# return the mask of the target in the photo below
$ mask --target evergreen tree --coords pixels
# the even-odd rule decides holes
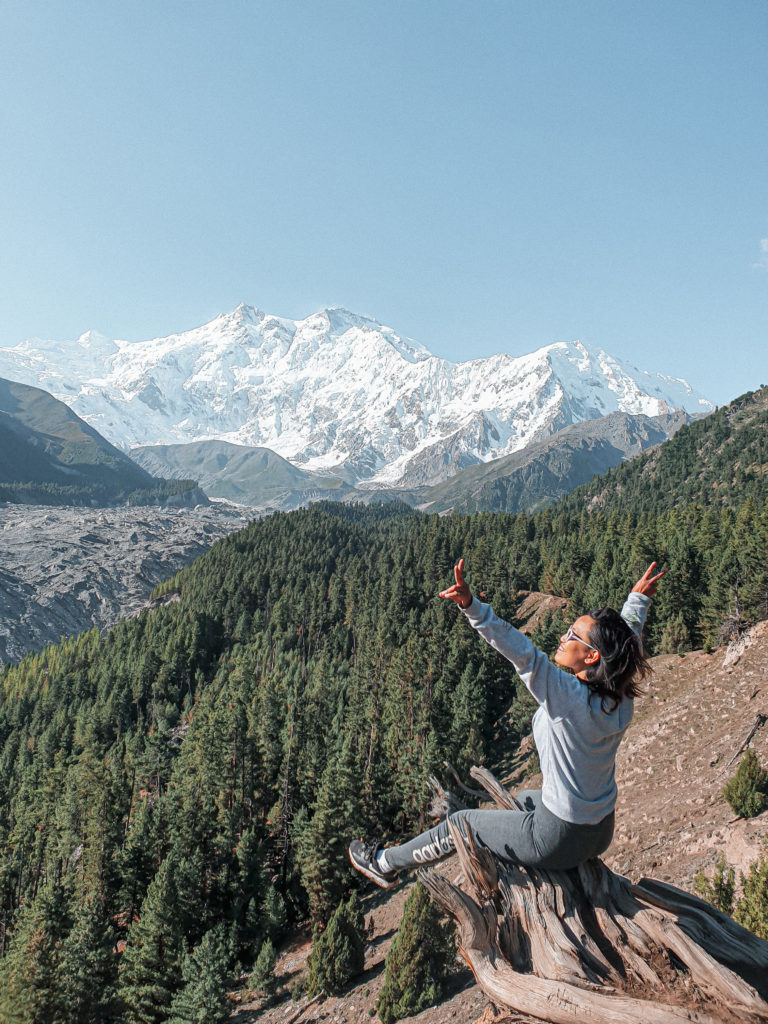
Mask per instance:
[[[454,928],[441,922],[439,912],[432,902],[424,886],[418,882],[406,902],[397,934],[387,955],[385,965],[385,979],[376,1006],[382,1024],[389,1024],[404,1017],[414,1015],[439,1000],[452,971],[455,958]]]
[[[288,915],[284,898],[275,885],[269,885],[267,890],[264,902],[263,919],[269,937],[274,940],[281,935],[288,921]]]
[[[60,882],[52,881],[40,889],[34,900],[22,909],[7,952],[0,964],[0,1019],[5,1024],[61,1024],[65,1019],[62,979],[62,946],[69,924],[66,896]]]
[[[173,996],[178,989],[183,946],[177,911],[178,895],[175,880],[175,859],[170,854],[163,862],[148,891],[140,911],[139,919],[131,925],[120,965],[119,980],[119,994],[123,1007],[124,1024],[161,1024],[169,1015]]]
[[[485,731],[488,719],[487,708],[487,673],[483,665],[477,666],[471,658],[460,678],[454,694],[453,705],[453,720],[451,724],[451,751],[446,750],[443,755],[452,763],[459,773],[465,773],[471,766],[482,763],[486,742]]]
[[[227,945],[223,926],[219,925],[205,933],[199,945],[189,954],[184,954],[182,965],[183,988],[173,997],[171,1015],[168,1024],[223,1024],[230,1016],[231,1006],[227,993],[228,963]]]
[[[277,958],[276,952],[271,940],[267,937],[262,944],[255,962],[249,982],[249,991],[255,994],[267,996],[273,993],[276,986],[276,980],[273,974]]]
[[[264,877],[264,850],[259,842],[254,827],[248,827],[242,835],[236,849],[237,861],[237,907],[235,916],[238,923],[239,959],[244,962],[252,962],[264,934],[265,922],[259,908],[265,886]]]
[[[756,862],[752,864],[747,874],[742,877],[742,886],[743,894],[738,903],[734,916],[738,922],[760,937],[768,940],[768,842],[766,842],[762,855]]]
[[[308,970],[306,988],[307,995],[312,996],[322,991],[328,994],[338,994],[351,979],[362,971],[364,964],[363,936],[364,920],[358,897],[354,892],[346,901],[342,902],[332,916],[326,928],[321,934],[316,924],[313,933],[313,946],[308,961]]]
[[[66,1010],[66,1024],[89,1024],[110,1019],[114,1011],[117,966],[114,952],[115,932],[104,899],[96,893],[78,907],[72,929],[62,945],[62,981]]]
[[[666,623],[662,629],[658,647],[659,653],[665,653],[680,654],[690,649],[690,632],[686,625],[682,612],[676,612]]]
[[[711,903],[724,913],[729,915],[733,913],[735,882],[735,870],[727,864],[725,857],[721,856],[718,862],[711,882],[701,869],[693,879],[693,890],[704,899]]]
[[[341,752],[332,754],[327,767],[322,777],[314,815],[299,840],[298,845],[302,883],[308,895],[311,919],[315,922],[327,922],[346,888],[348,876],[347,837],[354,832],[358,802],[357,785],[352,764],[352,745],[349,740]]]

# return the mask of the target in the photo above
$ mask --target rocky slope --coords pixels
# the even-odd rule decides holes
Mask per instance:
[[[569,424],[619,411],[653,416],[680,407],[691,413],[709,412],[713,406],[683,381],[643,371],[579,342],[559,342],[517,359],[504,354],[455,364],[432,356],[425,348],[373,320],[342,309],[326,309],[299,321],[270,315],[245,305],[194,330],[144,342],[113,341],[91,332],[65,344],[30,340],[0,351],[0,375],[44,388],[66,403],[110,441],[123,447],[215,440],[271,449],[306,470],[348,474],[348,481],[399,487],[436,483],[468,465],[509,454]]]
[[[155,585],[172,575],[210,547],[220,537],[247,524],[246,514],[230,506],[217,505],[187,509],[145,507],[100,509],[56,508],[0,504],[0,663],[19,660],[24,654],[59,640],[64,635],[75,635],[93,626],[104,628],[142,609]]]
[[[604,860],[614,870],[634,878],[652,876],[690,890],[695,873],[702,867],[709,875],[721,854],[742,873],[757,859],[768,836],[768,811],[751,821],[737,820],[722,796],[722,787],[738,766],[737,752],[759,713],[768,714],[768,621],[756,625],[739,644],[707,654],[698,650],[684,656],[666,655],[652,659],[655,671],[646,695],[638,700],[636,716],[621,747],[617,765],[619,792],[616,836]],[[367,888],[364,903],[367,921],[372,922],[372,936],[366,950],[366,971],[341,998],[329,999],[300,1018],[305,1023],[322,1021],[367,1024],[375,1017],[375,1002],[383,982],[383,960],[394,936],[412,880],[406,880],[391,895]],[[458,975],[454,992],[438,1006],[408,1019],[423,1024],[469,1024],[481,1015],[487,1001],[466,970]],[[243,1001],[241,993],[232,993],[239,1006],[231,1018],[239,1024],[277,1024],[289,1018],[302,1004],[285,1001],[264,1010],[260,1003]],[[287,984],[302,978],[311,945],[308,934],[299,934],[282,952],[276,971]],[[764,765],[768,765],[768,721],[756,733],[751,745]],[[513,791],[522,787],[522,774],[504,779]],[[542,603],[526,593],[526,602],[533,613]],[[525,779],[525,787],[535,786],[541,777]]]

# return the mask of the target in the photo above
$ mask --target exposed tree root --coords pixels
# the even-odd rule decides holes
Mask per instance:
[[[589,1021],[593,1024],[724,1024],[768,1022],[768,944],[695,896],[659,881],[644,878],[636,884],[606,868],[598,858],[567,872],[537,871],[500,860],[477,843],[469,829],[466,837],[448,821],[462,869],[462,888],[451,883],[434,868],[419,873],[435,901],[456,921],[460,951],[490,1001],[512,1013],[555,1024]],[[512,798],[489,773],[473,769],[472,776],[482,784],[500,806],[510,807]]]

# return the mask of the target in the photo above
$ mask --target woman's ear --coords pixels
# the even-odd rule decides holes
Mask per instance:
[[[600,652],[596,650],[589,650],[586,654],[584,659],[587,664],[590,665],[596,664],[600,659]]]

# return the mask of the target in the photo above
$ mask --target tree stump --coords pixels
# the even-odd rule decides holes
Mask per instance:
[[[451,883],[435,867],[418,873],[433,898],[456,922],[459,950],[490,1002],[524,1018],[554,1024],[678,1024],[684,1022],[739,1024],[768,1022],[768,944],[695,896],[660,881],[644,878],[636,883],[609,870],[598,858],[565,872],[535,870],[500,860],[476,842],[469,828],[466,837],[449,822],[461,868],[459,885]],[[486,771],[474,768],[471,773],[503,808],[513,806],[513,797]]]

